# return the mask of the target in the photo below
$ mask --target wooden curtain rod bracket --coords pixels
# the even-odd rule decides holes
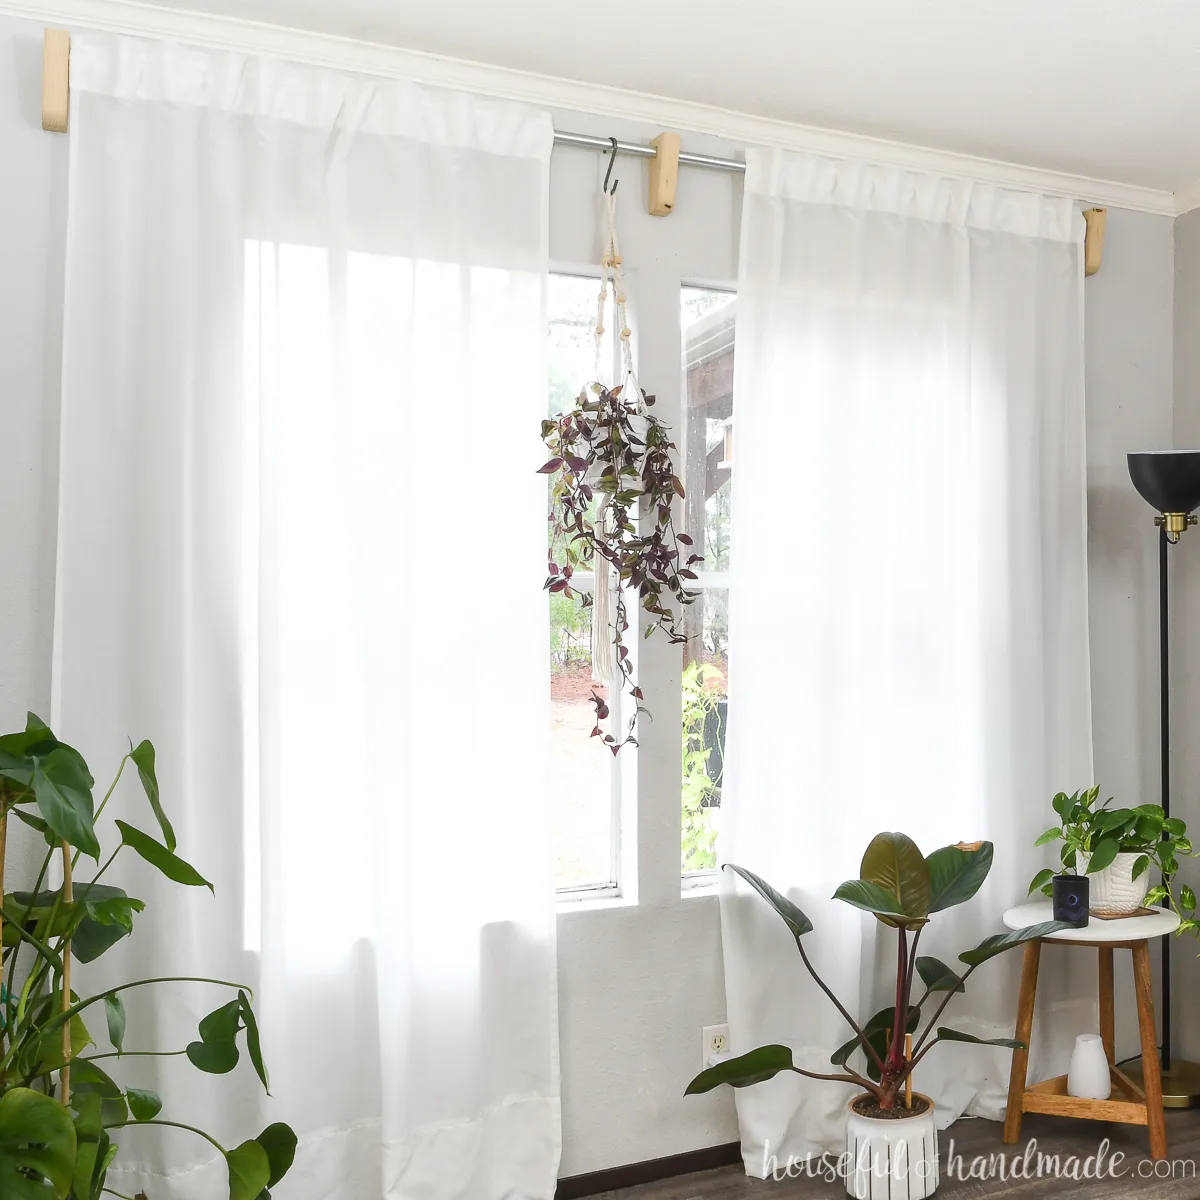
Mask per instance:
[[[649,204],[648,209],[650,215],[661,216],[669,215],[675,204],[681,142],[681,134],[663,132],[649,143],[657,150],[656,156],[650,162]]]
[[[1086,224],[1085,249],[1085,276],[1091,276],[1097,273],[1101,264],[1106,223],[1106,208],[1090,208],[1084,210],[1083,214]]]
[[[42,112],[43,129],[50,132],[64,133],[68,130],[69,87],[70,33],[64,30],[47,28],[44,32],[44,62]]]

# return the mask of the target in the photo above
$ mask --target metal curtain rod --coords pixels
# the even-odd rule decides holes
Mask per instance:
[[[681,152],[677,158],[680,164],[744,174],[747,166],[742,161],[714,156]],[[556,131],[554,135],[554,145],[565,145],[611,153],[613,148],[612,139],[588,135]],[[618,141],[616,145],[617,153],[637,157],[653,159],[658,155],[654,146]]]

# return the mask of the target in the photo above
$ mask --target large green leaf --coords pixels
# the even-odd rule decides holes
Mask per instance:
[[[1019,1041],[1004,1038],[990,1039],[982,1039],[970,1034],[940,1026],[937,1030],[937,1038],[942,1041],[948,1041],[982,1045],[998,1046],[1016,1050],[1025,1048],[1025,1044]]]
[[[86,1059],[78,1059],[72,1063],[71,1073],[72,1093],[76,1103],[85,1095],[92,1092],[100,1096],[102,1119],[105,1127],[119,1126],[128,1119],[129,1115],[126,1099],[120,1087],[95,1063]]]
[[[723,1084],[729,1084],[737,1089],[768,1080],[780,1073],[793,1067],[792,1052],[788,1047],[780,1045],[768,1045],[719,1063],[702,1072],[692,1080],[685,1091],[685,1095],[697,1094],[707,1092]]]
[[[68,747],[60,746],[52,751],[47,757],[36,761],[31,784],[39,810],[50,829],[61,839],[97,860],[99,856],[99,844],[94,831],[93,801],[91,791],[92,779],[79,755]]]
[[[902,913],[907,917],[924,918],[930,914],[931,888],[930,871],[923,855],[913,840],[903,833],[885,832],[876,836],[869,845],[863,857],[860,868],[860,879],[876,885],[899,899]]]
[[[257,1200],[263,1190],[268,1187],[271,1175],[271,1166],[267,1151],[257,1140],[250,1140],[226,1153],[229,1178],[229,1200]]]
[[[7,1200],[65,1200],[72,1183],[76,1153],[76,1134],[71,1115],[66,1108],[46,1095],[24,1088],[13,1088],[0,1097],[0,1197]]]
[[[976,947],[959,955],[959,960],[971,966],[976,966],[998,955],[1032,940],[1039,938],[1051,936],[1055,933],[1071,927],[1068,923],[1060,921],[1049,921],[1004,934],[997,934],[985,939]]]
[[[976,894],[990,871],[993,860],[993,845],[989,842],[982,842],[977,849],[971,850],[949,845],[932,853],[926,860],[930,881],[929,912],[938,912],[964,903]]]
[[[916,960],[915,966],[918,974],[929,992],[951,991],[956,992],[965,992],[965,985],[959,975],[945,963],[932,956],[919,956]]]
[[[101,1141],[105,1137],[101,1114],[101,1097],[94,1093],[85,1093],[82,1098],[76,1097],[75,1106],[78,1110],[74,1121],[77,1145],[72,1187],[72,1200],[90,1200],[98,1194],[95,1185],[101,1153]]]
[[[137,768],[145,793],[159,825],[167,849],[174,853],[177,843],[173,828],[164,811],[161,804],[159,788],[155,770],[155,750],[151,742],[144,740],[130,752],[130,756]]]
[[[813,929],[812,923],[797,906],[760,877],[746,869],[733,864],[726,864],[726,869],[732,870],[752,886],[774,909],[786,923],[794,936],[798,938]]]
[[[1110,837],[1100,838],[1098,843],[1093,847],[1087,866],[1086,874],[1090,875],[1102,870],[1111,864],[1120,850],[1120,840]]]
[[[260,1035],[256,1019],[250,1001],[245,992],[239,990],[240,1014],[246,1030],[246,1045],[253,1065],[266,1091],[270,1093],[269,1079],[261,1051]]]
[[[275,1123],[265,1129],[256,1139],[266,1152],[270,1166],[270,1176],[267,1186],[273,1187],[284,1178],[294,1161],[297,1144],[297,1136],[289,1126],[283,1123]]]
[[[881,917],[886,916],[908,923],[908,918],[899,899],[892,893],[870,881],[858,879],[847,881],[838,887],[833,897]],[[913,918],[914,923],[923,924],[925,920]]]
[[[198,873],[194,868],[150,836],[118,819],[116,824],[121,833],[123,844],[131,848],[172,881],[189,886],[205,886],[214,891],[213,885]]]

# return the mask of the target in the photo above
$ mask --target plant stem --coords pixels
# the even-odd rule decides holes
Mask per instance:
[[[23,928],[28,922],[35,906],[37,896],[43,884],[54,854],[54,850],[52,846],[46,853],[23,918],[19,921],[19,928]],[[6,985],[10,999],[10,1005],[13,996],[18,952],[18,948],[14,947],[10,962]]]
[[[125,1195],[107,1187],[101,1188],[101,1193],[115,1196],[119,1198],[119,1200],[133,1200],[133,1198]]]
[[[8,818],[7,791],[6,786],[0,793],[0,947],[2,947],[3,925],[3,900],[5,892],[4,884]],[[7,1001],[5,1011],[5,1021],[0,1026],[0,1052],[2,1052],[6,1029],[8,1025],[7,1018]],[[17,949],[15,945],[13,949],[14,959]]]
[[[886,1066],[893,1072],[902,1070],[904,1037],[907,1030],[907,1003],[908,955],[907,932],[902,924],[896,928],[898,934],[897,971],[894,1016],[893,1039]]]
[[[108,996],[135,988],[173,982],[198,982],[245,991],[252,999],[253,993],[245,984],[203,977],[157,977],[136,981],[113,988],[103,993],[79,1001],[47,1023],[44,1027],[36,1031],[36,1037],[44,1037],[54,1032],[78,1013],[103,1000]],[[10,1046],[0,1063],[0,1076],[5,1071],[19,1046]],[[22,1045],[31,1034],[27,1033],[26,1038],[22,1040]]]
[[[124,767],[130,758],[131,754],[126,754],[121,761],[116,776],[107,791],[93,817],[93,824],[99,819],[122,776]],[[77,864],[83,851],[77,849],[72,863]]]
[[[882,1071],[884,1061],[867,1040],[862,1030],[829,987],[824,982],[816,972],[811,963],[802,944],[801,938],[797,936],[795,941],[803,962],[810,975],[835,1006],[856,1034],[868,1053],[873,1057]]]
[[[60,1080],[62,1092],[61,1101],[64,1106],[69,1105],[70,1095],[70,1076],[71,1036],[70,1017],[67,1018],[62,1027],[62,1047],[63,1065],[60,1071]],[[70,940],[69,936],[64,939],[62,954],[62,1011],[68,1011],[71,1004],[71,970],[72,964]],[[66,902],[73,905],[73,863],[70,844],[65,839],[62,843],[63,867],[64,876],[62,893]]]
[[[818,1080],[852,1083],[862,1087],[875,1095],[877,1099],[882,1099],[882,1089],[878,1086],[855,1072],[850,1071],[840,1074],[826,1074],[809,1071],[793,1065],[790,1069],[795,1073],[810,1078]]]
[[[911,1005],[911,999],[914,980],[919,940],[924,927],[920,926],[915,932],[909,954],[909,960],[906,989],[906,1008]]]
[[[76,1061],[91,1062],[114,1058],[141,1057],[148,1056],[161,1057],[186,1055],[187,1051],[181,1050],[165,1052],[147,1051],[124,1051],[106,1052],[94,1055],[76,1057]]]
[[[105,1129],[118,1129],[133,1126],[155,1126],[175,1128],[191,1132],[207,1141],[213,1146],[225,1157],[228,1153],[223,1146],[207,1133],[193,1126],[177,1122],[154,1119],[142,1121],[133,1121],[129,1120],[110,1125],[104,1125]]]

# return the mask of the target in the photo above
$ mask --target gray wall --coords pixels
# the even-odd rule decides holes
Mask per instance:
[[[1156,797],[1157,683],[1154,538],[1147,511],[1128,486],[1123,455],[1132,447],[1169,445],[1173,434],[1200,444],[1200,405],[1172,413],[1173,370],[1179,396],[1200,396],[1200,354],[1179,335],[1180,360],[1173,362],[1173,223],[1170,218],[1111,211],[1103,270],[1086,284],[1091,603],[1097,778],[1122,800]],[[565,915],[560,922],[565,1173],[587,1171],[731,1140],[736,1131],[727,1097],[684,1102],[679,1093],[698,1059],[700,1026],[723,1018],[719,929],[714,898],[643,894],[641,905]],[[0,382],[5,448],[0,484],[4,569],[0,577],[0,727],[11,727],[29,706],[47,713],[50,674],[62,252],[67,140],[40,131],[40,25],[0,18],[0,160],[6,164],[0,198]],[[1180,321],[1200,309],[1200,220],[1180,222]],[[643,226],[630,197],[629,254],[679,254],[668,242],[688,230],[683,208],[667,222]],[[717,198],[722,228],[713,245],[712,282],[732,272],[734,244],[725,226],[737,211]],[[555,219],[556,255],[589,261],[594,247]],[[1200,763],[1181,753],[1179,767],[1184,815],[1192,816]],[[1200,682],[1200,640],[1182,645],[1181,692]],[[678,867],[678,841],[665,825],[640,831],[641,850],[658,843]],[[591,164],[577,178],[581,196],[592,188]],[[1122,1025],[1122,1051],[1135,1049],[1129,1026]],[[600,124],[575,114],[571,126],[586,129]],[[1200,605],[1200,577],[1186,591]],[[1200,713],[1200,696],[1191,696],[1185,711]],[[630,127],[617,130],[623,137],[653,132]],[[641,189],[630,169],[629,193]]]
[[[1174,224],[1172,218],[1110,210],[1102,269],[1085,283],[1089,534],[1089,599],[1096,782],[1120,804],[1157,802],[1159,791],[1158,719],[1157,540],[1152,513],[1130,485],[1126,461],[1128,451],[1172,445]],[[1117,955],[1118,1049],[1122,1057],[1139,1052],[1128,955]],[[1094,977],[1094,964],[1086,963],[1087,978]]]

